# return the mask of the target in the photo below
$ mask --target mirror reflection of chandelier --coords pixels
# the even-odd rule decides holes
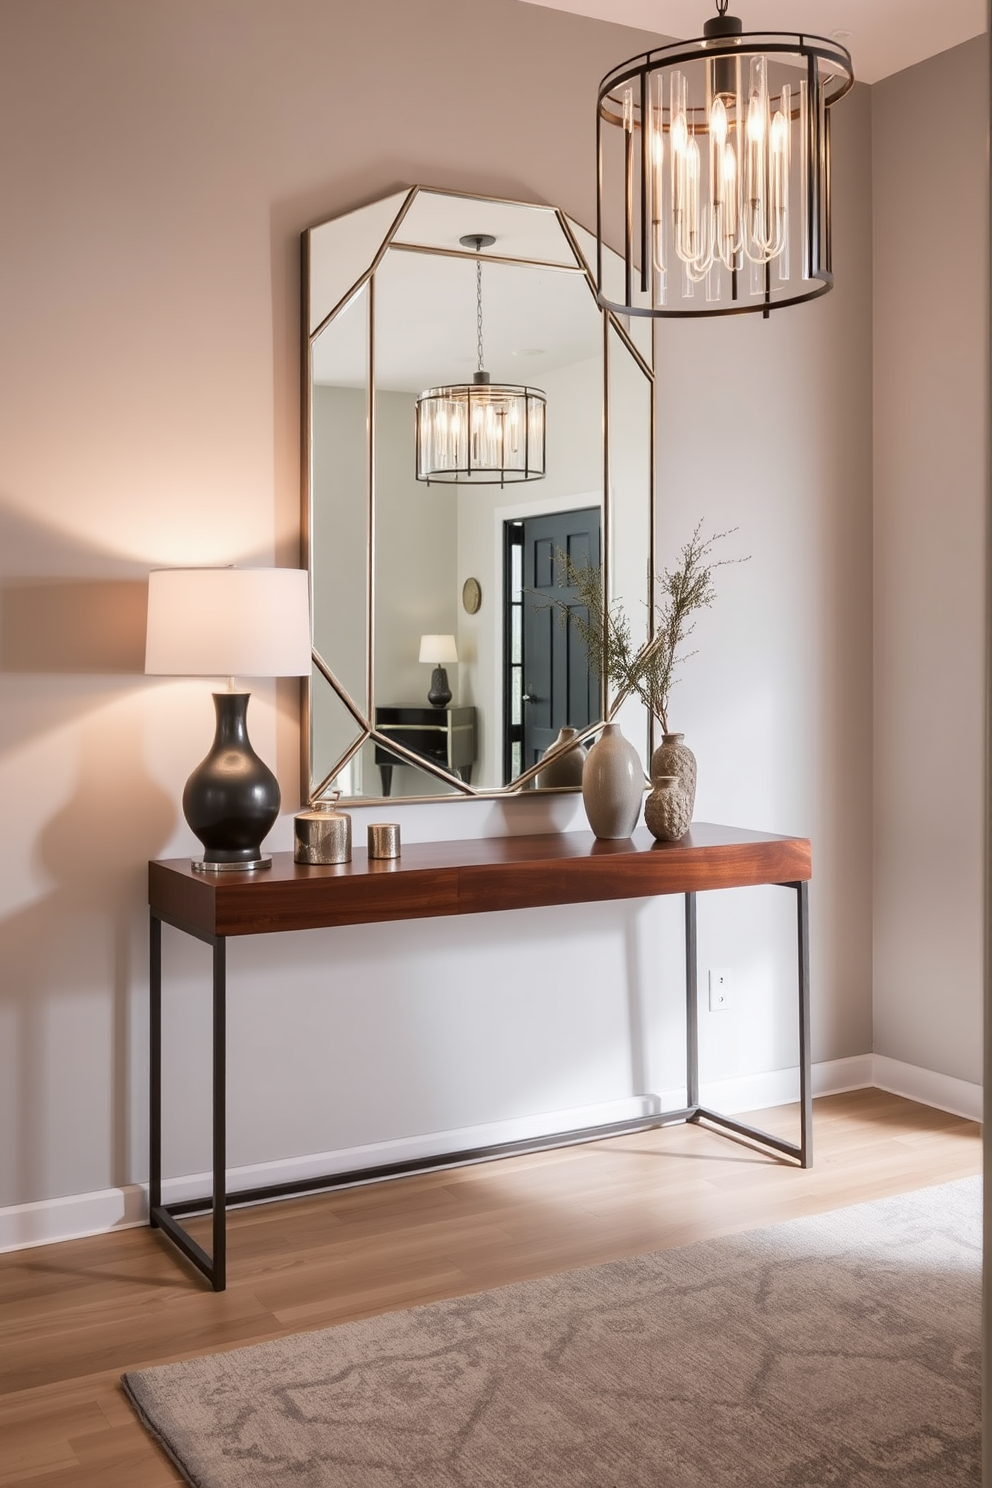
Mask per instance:
[[[419,481],[473,484],[508,484],[544,478],[546,462],[545,394],[538,389],[517,385],[493,384],[483,362],[482,260],[476,256],[476,278],[478,368],[471,383],[432,388],[421,393],[416,402],[416,476]],[[461,245],[477,254],[494,244],[494,236],[476,234],[460,237]]]
[[[718,14],[705,23],[703,37],[646,53],[615,68],[600,84],[597,123],[599,165],[597,286],[601,303],[621,313],[659,316],[710,315],[770,310],[816,297],[832,288],[830,212],[830,108],[854,84],[851,57],[844,47],[820,37],[782,33],[744,33],[740,19],[726,14],[728,0],[716,0]],[[604,282],[602,243],[613,239],[624,248],[624,279]]]

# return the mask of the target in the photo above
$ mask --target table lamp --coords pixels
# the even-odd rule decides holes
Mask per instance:
[[[213,693],[217,729],[211,750],[188,778],[183,795],[184,816],[205,849],[202,860],[193,860],[192,867],[201,873],[268,868],[272,858],[261,853],[261,843],[279,816],[280,793],[276,777],[252,749],[245,726],[249,692],[236,690],[235,677],[303,676],[310,673],[311,653],[307,572],[293,569],[241,569],[231,567],[154,570],[149,575],[145,673],[155,675],[228,677],[228,691]]]
[[[452,695],[445,668],[446,664],[455,664],[458,660],[455,639],[453,635],[428,634],[421,637],[419,659],[420,663],[430,664],[433,668],[428,700],[434,706],[439,708],[446,707],[451,700]]]

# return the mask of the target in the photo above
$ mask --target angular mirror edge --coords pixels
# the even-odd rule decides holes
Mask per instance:
[[[461,796],[472,797],[479,795],[480,791],[435,761],[414,751],[386,733],[380,728],[374,727],[369,730],[369,741],[388,751],[402,763],[455,788],[456,793]],[[372,799],[387,800],[424,799],[420,797],[394,797],[384,795]]]
[[[595,274],[597,240],[594,234],[572,218],[568,217],[569,226],[583,259],[593,276],[594,290],[596,281]],[[653,359],[653,322],[649,316],[630,316],[630,337],[637,344],[642,355]],[[615,286],[622,286],[623,274],[623,256],[604,242],[604,282],[614,280]],[[649,296],[639,291],[635,292],[635,303],[649,303]],[[611,298],[617,297],[611,289]]]
[[[326,219],[305,229],[301,236],[303,323],[306,335],[313,338],[330,322],[373,271],[410,208],[420,188],[412,186],[338,216]],[[364,212],[374,216],[363,241],[357,246],[350,242],[345,251],[339,242],[335,255],[329,254],[324,240],[330,228],[339,228],[338,237],[350,228],[362,231],[356,220]],[[332,256],[343,258],[348,266],[346,272],[334,271],[334,287],[319,298],[314,292],[314,278],[320,263]]]
[[[314,652],[311,675],[305,679],[303,688],[301,741],[305,747],[301,776],[307,797],[312,801],[324,793],[360,750],[370,731],[368,723],[361,710],[337,681],[319,654]],[[333,729],[331,748],[324,753],[325,764],[321,764],[314,740],[318,712],[325,711],[329,707],[336,711],[339,728]],[[321,686],[319,705],[314,695],[315,683]],[[337,745],[333,741],[333,732],[338,734]]]
[[[364,746],[370,736],[367,731],[363,731],[336,761],[330,770],[319,782],[311,782],[309,797],[310,802],[318,800],[333,788],[337,779]],[[347,800],[355,800],[353,796]]]
[[[618,447],[629,452],[632,442],[617,429],[621,419],[613,417],[614,404],[619,403],[625,412],[631,405],[629,397],[621,395],[619,385],[614,386],[622,370],[633,373],[638,382],[638,393],[646,398],[646,446],[641,452],[644,467],[642,474],[646,480],[645,528],[641,537],[646,557],[644,584],[646,603],[644,645],[652,641],[655,631],[654,597],[656,572],[657,422],[655,343],[653,334],[650,343],[651,359],[649,364],[627,333],[625,324],[610,312],[604,318],[605,390],[604,406],[609,486],[609,540],[612,548],[616,537],[614,503],[617,486],[616,452]],[[654,720],[649,710],[631,694],[608,688],[605,704],[609,721],[617,721],[640,754],[639,738],[643,743],[643,766],[648,779],[654,740]],[[629,609],[627,596],[619,592],[622,583],[611,554],[604,566],[604,590],[608,603],[618,600]],[[641,711],[636,730],[626,721],[638,707]],[[635,533],[633,546],[636,552],[638,542]],[[631,585],[632,590],[639,590],[641,585]]]
[[[315,363],[317,342],[333,322],[329,320],[316,335],[307,337],[303,349],[303,382],[301,404],[302,447],[301,452],[301,556],[311,578],[312,674],[307,690],[308,710],[304,745],[311,763],[315,756],[312,730],[316,711],[312,698],[312,687],[318,673],[362,730],[370,728],[371,682],[368,640],[371,621],[371,552],[369,440],[364,435],[360,438],[360,482],[364,512],[358,524],[360,537],[359,568],[365,572],[360,600],[366,637],[364,660],[360,663],[361,679],[353,670],[350,688],[339,678],[322,654],[324,626],[317,594],[318,583],[324,578],[316,550],[317,443],[314,427],[315,410],[318,402]],[[361,336],[365,349],[362,358],[363,374],[367,380],[369,338],[372,313],[372,276],[366,275],[335,311],[338,315],[364,295]],[[300,777],[314,785],[312,762]],[[360,393],[368,416],[367,392]],[[358,682],[358,697],[354,683]]]
[[[494,235],[497,242],[505,236],[506,214],[532,214],[541,226],[525,252],[512,244],[502,252],[485,244],[480,252],[484,261],[491,258],[543,266],[574,269],[572,248],[567,235],[561,232],[560,209],[549,204],[495,196],[481,196],[452,189],[421,186],[417,190],[423,212],[412,211],[402,230],[395,233],[395,247],[409,247],[428,252],[461,254],[457,239],[463,230],[464,214],[460,209],[455,215],[463,220],[456,229],[453,218],[445,222],[444,204],[474,203],[485,209],[476,225],[481,232]],[[432,201],[439,210],[435,214],[437,220],[418,223],[415,219],[425,213],[430,217]],[[545,242],[543,252],[540,238],[554,237],[554,247]]]

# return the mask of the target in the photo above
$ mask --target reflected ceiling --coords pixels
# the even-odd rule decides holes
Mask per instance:
[[[380,285],[376,312],[390,333],[380,340],[376,371],[379,388],[418,394],[425,388],[461,379],[468,382],[476,367],[476,261],[394,251]],[[602,325],[588,313],[591,292],[584,276],[556,271],[520,273],[519,266],[490,263],[483,268],[484,335],[486,363],[497,381],[534,384],[543,374],[600,354]],[[352,387],[364,387],[366,371],[366,335],[361,316],[345,318],[335,336],[319,338],[313,350],[313,374],[315,382]],[[473,212],[459,202],[463,222]],[[520,326],[526,326],[526,339],[521,339]]]

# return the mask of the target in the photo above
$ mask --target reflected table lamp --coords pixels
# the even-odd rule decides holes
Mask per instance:
[[[428,634],[421,637],[419,659],[420,663],[430,664],[433,668],[428,700],[434,706],[440,708],[446,707],[451,700],[452,695],[445,668],[449,664],[454,664],[458,661],[455,637],[451,635]]]
[[[263,855],[260,845],[278,817],[281,796],[275,775],[255,753],[247,735],[246,714],[250,693],[236,689],[236,677],[304,676],[310,673],[311,651],[307,572],[293,569],[240,569],[231,567],[155,570],[149,576],[145,673],[154,675],[228,677],[228,691],[213,693],[217,729],[210,751],[189,777],[182,796],[185,820],[204,846],[204,857],[191,863],[201,873],[268,868],[272,857]]]

